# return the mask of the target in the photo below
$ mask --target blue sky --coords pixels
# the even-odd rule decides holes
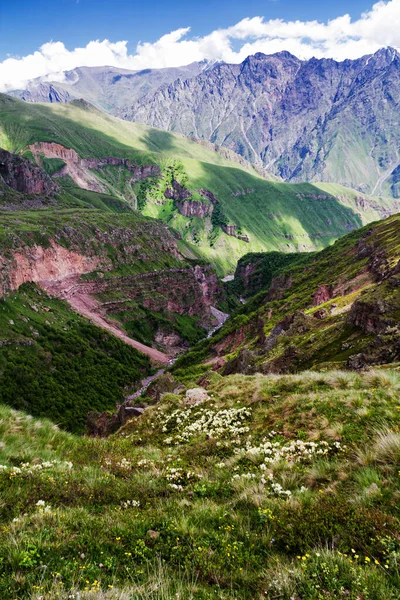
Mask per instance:
[[[313,20],[326,21],[347,13],[355,20],[362,12],[371,8],[372,2],[368,0],[337,0],[333,2],[321,0],[247,0],[203,0],[199,1],[185,0],[84,0],[0,0],[0,60],[4,59],[8,54],[22,56],[33,52],[45,42],[62,40],[69,49],[86,45],[88,41],[97,39],[128,40],[128,48],[132,52],[139,40],[152,42],[171,30],[190,26],[192,35],[203,36],[213,30],[233,25],[245,17],[263,16],[267,19],[281,18],[285,20]]]

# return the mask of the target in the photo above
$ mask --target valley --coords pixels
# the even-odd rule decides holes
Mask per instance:
[[[299,59],[286,51],[268,55],[258,52],[237,64],[202,59],[187,66],[136,71],[114,67],[80,67],[41,78],[11,95],[0,94],[0,599],[14,600],[399,600],[400,508],[400,205],[398,190],[397,106],[400,65],[398,51],[388,48],[355,60]]]
[[[107,68],[78,69],[66,73],[63,82],[31,81],[26,90],[15,91],[15,96],[30,102],[70,102],[82,98],[118,117],[188,136],[237,153],[253,164],[288,182],[336,182],[365,194],[398,197],[397,187],[399,100],[399,53],[395,48],[387,47],[353,60],[338,61],[326,58],[303,60],[284,50],[270,55],[259,52],[249,56],[239,64],[198,62],[179,69],[152,69],[134,72]]]
[[[283,252],[309,251],[321,249],[352,229],[400,210],[398,200],[384,197],[374,198],[336,184],[287,184],[261,176],[251,167],[230,160],[208,148],[190,141],[182,136],[113,118],[80,100],[67,104],[44,105],[25,103],[3,95],[0,99],[0,144],[11,153],[21,153],[28,159],[33,159],[53,177],[53,185],[58,186],[57,203],[62,206],[94,207],[110,211],[124,212],[139,208],[143,214],[167,222],[191,247],[194,255],[212,263],[220,276],[233,273],[238,259],[246,253],[275,250]],[[44,207],[49,202],[47,198],[41,202]]]

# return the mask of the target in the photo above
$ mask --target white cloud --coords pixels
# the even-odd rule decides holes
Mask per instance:
[[[144,42],[139,43],[134,54],[128,54],[127,41],[111,42],[107,40],[89,42],[86,47],[68,50],[62,42],[47,42],[31,55],[20,57],[9,57],[0,64],[0,91],[23,88],[30,79],[41,77],[60,80],[60,72],[80,66],[100,66],[107,65],[130,69],[158,68],[182,65],[205,59],[239,63],[250,54],[257,52],[272,53],[286,49],[300,58],[329,57],[339,60],[358,57],[375,51],[383,46],[391,46],[400,49],[400,0],[378,1],[369,11],[361,15],[359,19],[352,21],[349,15],[344,15],[325,23],[314,21],[285,21],[281,19],[267,20],[261,17],[246,18],[230,28],[216,30],[203,37],[190,37],[190,28],[177,29],[163,36],[154,43]]]

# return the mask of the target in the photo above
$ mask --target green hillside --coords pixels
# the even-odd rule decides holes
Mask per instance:
[[[195,252],[212,262],[221,274],[234,271],[237,260],[247,252],[273,250],[288,252],[318,250],[328,245],[348,231],[388,214],[395,209],[394,200],[371,199],[340,186],[301,184],[292,185],[266,180],[252,170],[227,160],[218,154],[179,135],[120,120],[103,113],[82,101],[65,104],[43,105],[25,103],[1,94],[0,99],[0,147],[32,158],[31,145],[37,142],[51,142],[76,151],[81,159],[113,157],[125,159],[136,165],[158,165],[161,170],[160,175],[149,180],[152,185],[145,189],[139,181],[132,182],[132,174],[122,165],[105,165],[98,169],[87,169],[89,175],[97,181],[103,195],[78,190],[69,177],[56,180],[62,185],[61,200],[72,206],[93,205],[110,210],[123,210],[123,206],[114,204],[109,198],[127,202],[133,208],[140,206],[145,214],[162,219],[167,222],[195,247]],[[181,214],[175,200],[165,198],[163,193],[167,176],[177,164],[179,167],[191,200],[207,207],[211,202],[197,191],[205,188],[213,194],[218,204],[211,217],[186,217]],[[55,158],[43,159],[43,167],[54,176],[61,164]],[[223,226],[228,227],[235,227],[234,236],[223,233]]]
[[[33,284],[25,284],[18,292],[10,295],[0,301],[0,402],[37,416],[50,418],[64,428],[81,433],[85,431],[87,414],[91,411],[114,410],[117,402],[122,402],[127,391],[138,387],[142,378],[152,372],[149,358],[100,329],[70,310],[67,304],[49,296]]]
[[[400,377],[396,371],[372,371],[362,375],[338,372],[269,377],[236,375],[224,378],[213,372],[203,379],[203,403],[191,406],[184,389],[166,396],[140,418],[129,422],[122,431],[107,439],[82,438],[60,431],[47,419],[39,421],[24,413],[0,406],[0,532],[0,593],[3,600],[175,600],[298,600],[399,600],[400,578],[398,559],[400,548],[398,499],[400,452],[398,396],[400,392]]]
[[[319,253],[291,255],[283,257],[275,254],[250,254],[239,262],[237,278],[228,285],[237,293],[253,297],[226,322],[220,331],[178,361],[174,368],[181,370],[193,365],[205,371],[213,364],[224,374],[236,372],[248,373],[261,372],[267,373],[298,372],[305,369],[366,368],[373,364],[400,362],[399,328],[400,300],[399,274],[400,256],[400,216],[396,215],[349,234]]]

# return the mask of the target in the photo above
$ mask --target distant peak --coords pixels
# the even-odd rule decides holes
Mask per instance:
[[[385,56],[393,58],[397,55],[398,55],[398,51],[393,47],[389,46],[385,47],[383,47],[378,50],[375,52],[375,56]]]
[[[248,61],[252,59],[259,61],[264,61],[272,58],[276,58],[284,60],[290,60],[301,61],[295,56],[287,51],[282,51],[271,54],[267,54],[260,52],[258,52],[253,55],[249,55],[243,62]]]

